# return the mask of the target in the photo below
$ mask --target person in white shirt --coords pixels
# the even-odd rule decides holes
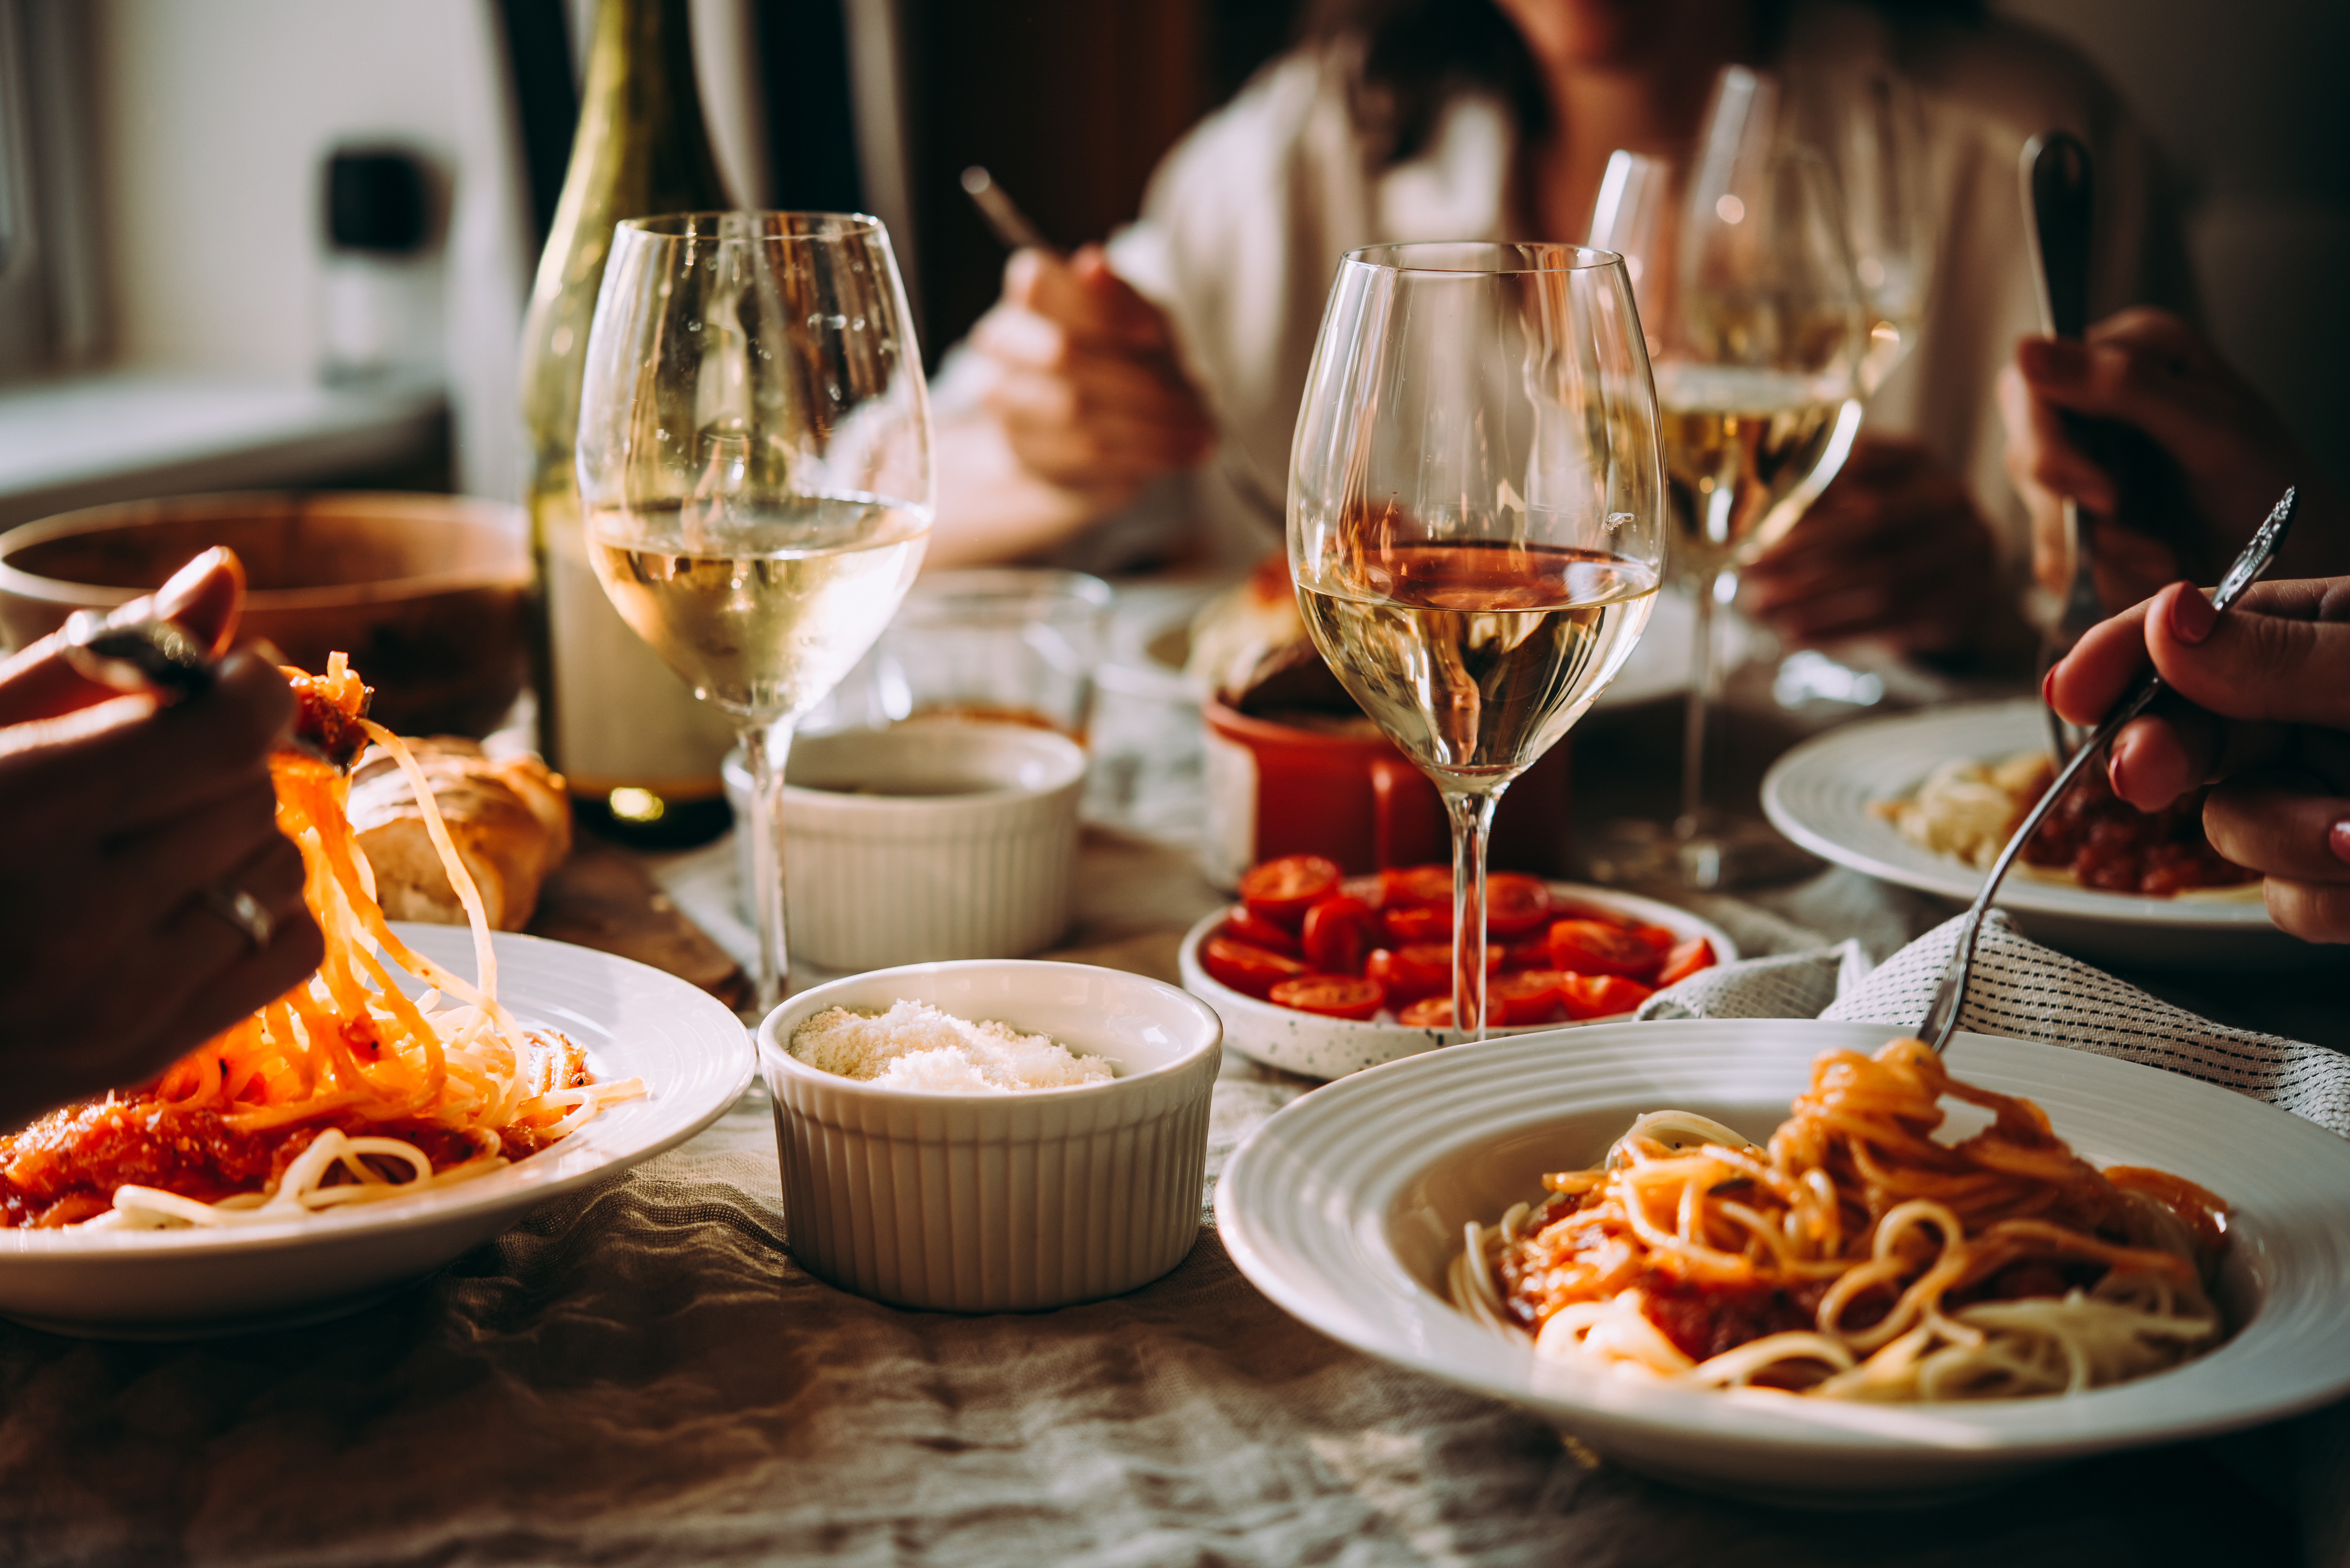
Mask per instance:
[[[939,513],[931,557],[938,566],[1032,556],[1099,527],[1170,474],[1187,474],[1182,507],[1201,552],[1236,562],[1276,546],[1290,438],[1329,281],[1343,251],[1378,241],[1581,236],[1613,150],[1669,152],[1695,136],[1716,72],[1727,62],[1804,63],[1804,79],[1824,92],[1873,65],[1890,64],[1917,84],[1929,126],[1929,182],[1939,222],[1933,294],[1916,348],[1871,400],[1864,436],[1844,472],[1798,528],[1747,571],[1749,608],[1794,640],[1877,636],[1913,650],[1961,648],[2011,612],[2028,552],[2028,525],[2002,476],[1993,383],[2018,337],[2040,327],[2017,180],[2018,152],[2032,134],[2065,128],[2092,147],[2099,192],[2092,306],[2101,312],[2137,300],[2187,304],[2184,254],[2142,139],[2095,72],[2054,41],[1957,5],[1868,5],[1762,0],[1342,0],[1321,8],[1307,38],[1172,151],[1154,177],[1137,223],[1065,259],[1023,251],[1007,265],[1004,293],[940,379]]]

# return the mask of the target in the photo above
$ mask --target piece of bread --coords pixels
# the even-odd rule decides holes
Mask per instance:
[[[406,742],[432,784],[433,798],[463,866],[480,891],[487,919],[494,929],[521,930],[531,918],[542,882],[571,848],[571,820],[563,781],[533,754],[488,759],[475,742],[454,737],[429,737]],[[351,826],[374,873],[378,901],[389,919],[463,925],[465,914],[432,843],[409,779],[392,758],[378,749],[363,758],[354,774],[347,808]]]

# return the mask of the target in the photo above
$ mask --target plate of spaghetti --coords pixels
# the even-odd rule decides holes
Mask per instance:
[[[326,937],[326,956],[312,978],[193,1050],[153,1081],[68,1106],[0,1138],[0,1314],[65,1333],[171,1337],[323,1318],[354,1309],[504,1229],[534,1204],[658,1154],[710,1125],[743,1091],[754,1066],[748,1034],[724,1004],[669,974],[604,953],[491,930],[480,898],[404,743],[365,718],[366,689],[338,656],[323,677],[294,672],[305,747],[282,749],[271,761],[280,826],[303,852],[306,901]],[[470,919],[466,929],[388,922],[343,808],[350,763],[370,742],[389,753],[415,783],[428,829]]]
[[[2042,710],[2034,701],[1959,705],[1846,724],[1813,738],[1782,756],[1765,777],[1761,798],[1773,825],[1804,848],[1841,866],[1958,904],[1972,901],[1984,868],[2045,783],[2032,763],[2048,743]],[[2268,916],[2258,878],[2219,858],[2203,839],[2198,808],[2144,815],[2112,798],[2101,778],[2079,781],[2002,886],[1997,901],[2034,939],[2086,958],[2224,971],[2285,968],[2318,961],[2324,951],[2279,932]]]
[[[1888,1504],[1948,1496],[2078,1457],[2219,1433],[2309,1409],[2350,1389],[2350,1142],[2271,1106],[2174,1074],[2029,1042],[1961,1034],[1943,1059],[1873,1024],[1704,1020],[1612,1025],[1490,1041],[1398,1062],[1335,1083],[1271,1117],[1228,1164],[1216,1197],[1219,1230],[1240,1269],[1284,1309],[1357,1348],[1530,1409],[1620,1463],[1686,1484],[1786,1505]]]

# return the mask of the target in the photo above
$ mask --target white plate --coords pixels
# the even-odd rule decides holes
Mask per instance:
[[[1198,948],[1235,909],[1230,906],[1198,921],[1187,933],[1179,953],[1179,969],[1185,989],[1210,1003],[1224,1022],[1226,1042],[1253,1059],[1286,1071],[1327,1080],[1454,1044],[1462,1037],[1452,1031],[1337,1019],[1284,1007],[1237,992],[1209,976],[1198,961]],[[1721,929],[1670,904],[1608,889],[1559,882],[1546,884],[1556,900],[1669,928],[1683,940],[1702,935],[1712,944],[1719,963],[1737,960],[1736,945]],[[1575,1028],[1627,1017],[1622,1014],[1570,1024],[1542,1023],[1490,1031],[1497,1038]]]
[[[1489,1220],[1538,1189],[1541,1172],[1593,1164],[1637,1113],[1673,1106],[1716,1116],[1752,1137],[1777,1126],[1822,1049],[1875,1050],[1889,1034],[1882,1025],[1794,1021],[1654,1022],[1492,1041],[1389,1064],[1305,1096],[1267,1121],[1227,1163],[1215,1199],[1219,1231],[1236,1264],[1272,1300],[1314,1327],[1365,1352],[1528,1408],[1632,1468],[1685,1483],[1775,1503],[1886,1505],[1988,1486],[2014,1474],[2092,1454],[2219,1434],[2318,1407],[2350,1388],[2350,1142],[2266,1105],[2175,1074],[2043,1044],[1961,1033],[1950,1050],[1952,1071],[1972,1083],[2036,1100],[2074,1148],[2093,1162],[2152,1164],[2218,1191],[2233,1208],[2219,1297],[2238,1332],[2208,1356],[2143,1380],[2070,1397],[1887,1407],[1671,1388],[1600,1366],[1535,1360],[1529,1340],[1482,1328],[1444,1299],[1441,1278],[1469,1218]]]
[[[0,1230],[0,1314],[52,1332],[114,1337],[181,1338],[317,1320],[354,1310],[507,1229],[533,1207],[556,1195],[620,1172],[689,1138],[713,1122],[748,1086],[755,1061],[749,1033],[721,1002],[664,971],[602,952],[521,935],[496,934],[500,998],[523,1023],[557,1028],[581,1045],[598,1078],[643,1077],[649,1095],[611,1107],[560,1143],[510,1168],[463,1184],[406,1199],[234,1230],[145,1232]],[[463,928],[394,923],[402,941],[463,976],[474,974],[470,937]]]
[[[1845,725],[1804,742],[1780,758],[1762,782],[1762,805],[1774,826],[1802,847],[1840,865],[1960,904],[1972,901],[1983,874],[1962,861],[1916,846],[1868,809],[1870,803],[1908,797],[1936,768],[1951,760],[1995,760],[2045,744],[2046,729],[2036,701],[1968,704]],[[1997,902],[2034,939],[2086,958],[2201,969],[2272,969],[2322,961],[2326,952],[2277,930],[2258,896],[2155,898],[2114,893],[2033,877],[2021,867],[2003,882]]]

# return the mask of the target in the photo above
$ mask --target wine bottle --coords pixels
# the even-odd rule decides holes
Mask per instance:
[[[600,0],[571,158],[533,291],[521,351],[522,401],[531,445],[528,502],[536,561],[536,680],[542,750],[568,780],[576,811],[598,832],[643,847],[680,846],[714,837],[728,823],[720,764],[733,738],[729,716],[700,701],[625,623],[597,580],[581,518],[574,462],[586,345],[615,224],[629,218],[731,206],[708,138],[696,86],[687,0]]]

